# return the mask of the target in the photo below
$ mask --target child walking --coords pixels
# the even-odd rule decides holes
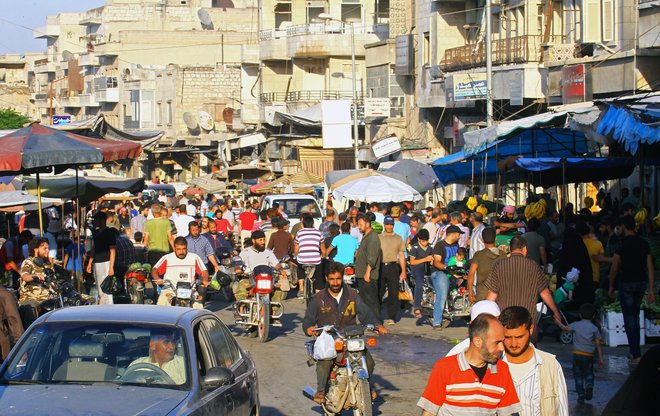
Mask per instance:
[[[593,396],[594,378],[594,352],[598,353],[598,362],[599,368],[603,368],[603,356],[601,344],[601,337],[598,329],[592,322],[595,316],[596,310],[593,305],[588,303],[580,306],[579,312],[581,320],[572,323],[567,326],[562,323],[558,323],[562,330],[572,332],[574,349],[573,356],[573,370],[576,388],[579,403],[591,400]]]

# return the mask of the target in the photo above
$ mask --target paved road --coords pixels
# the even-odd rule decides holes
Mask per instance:
[[[307,338],[303,333],[301,323],[305,307],[301,300],[291,299],[284,302],[283,328],[271,328],[270,340],[266,343],[242,336],[242,331],[233,325],[233,318],[229,304],[217,301],[209,305],[232,330],[243,347],[250,352],[257,364],[260,389],[261,415],[315,415],[322,414],[321,408],[302,396],[301,391],[306,384],[315,387],[315,368],[307,366],[304,342]],[[378,337],[378,345],[371,350],[376,362],[375,375],[372,380],[378,393],[385,401],[377,406],[377,413],[384,415],[420,415],[420,409],[416,407],[416,403],[426,384],[431,366],[453,346],[450,341],[467,337],[467,329],[464,322],[455,322],[456,326],[440,331],[432,331],[428,325],[418,326],[416,321],[407,310],[403,318],[391,329],[390,334]],[[568,387],[571,415],[599,415],[607,402],[625,380],[629,372],[627,364],[627,347],[605,348],[605,369],[597,370],[594,397],[589,404],[578,406],[571,369],[571,346],[565,346],[553,340],[544,341],[538,347],[556,355],[563,367]]]

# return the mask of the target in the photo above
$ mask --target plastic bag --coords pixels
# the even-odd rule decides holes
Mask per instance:
[[[337,354],[335,347],[335,343],[333,338],[327,331],[323,331],[317,338],[314,344],[314,349],[313,358],[316,360],[328,360],[336,358]]]
[[[122,284],[116,276],[108,276],[100,283],[101,290],[105,293],[111,295],[115,295],[119,294],[123,292],[123,288]]]
[[[404,301],[413,301],[413,294],[411,289],[407,281],[408,280],[404,280],[400,282],[399,293],[399,300]]]

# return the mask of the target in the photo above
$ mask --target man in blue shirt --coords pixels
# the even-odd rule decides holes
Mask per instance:
[[[333,260],[344,265],[354,264],[355,254],[359,245],[357,239],[350,234],[350,223],[345,222],[341,224],[341,234],[336,236],[332,241],[331,245],[327,247],[324,256],[326,256],[336,247],[337,252]]]
[[[401,208],[399,206],[395,206],[391,208],[391,215],[394,219],[395,223],[394,224],[394,233],[398,235],[403,239],[405,248],[409,245],[410,241],[410,226],[404,222],[400,221]]]

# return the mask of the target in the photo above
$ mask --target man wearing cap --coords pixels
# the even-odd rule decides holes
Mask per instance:
[[[387,319],[383,320],[385,325],[394,325],[397,313],[400,307],[399,294],[399,282],[405,280],[405,260],[404,256],[405,248],[404,242],[400,235],[395,234],[394,230],[395,224],[395,220],[390,216],[384,217],[384,228],[383,233],[379,235],[381,246],[382,255],[381,276],[382,280],[381,287],[381,299],[386,289],[388,294],[387,299]]]
[[[508,364],[515,387],[522,406],[524,415],[555,416],[568,416],[567,388],[561,366],[554,355],[540,350],[531,344],[531,337],[534,330],[534,326],[530,312],[522,306],[513,306],[503,309],[499,319],[504,328],[504,361]]]
[[[431,277],[436,296],[434,306],[432,327],[437,330],[441,330],[442,326],[443,314],[444,307],[449,290],[449,276],[445,273],[449,260],[455,256],[459,247],[458,242],[463,232],[455,225],[450,225],[445,231],[445,237],[442,241],[437,242],[433,249],[433,271]]]
[[[449,224],[443,229],[441,238],[444,239],[447,233],[447,229],[451,226],[457,227],[461,232],[460,238],[458,242],[458,246],[467,249],[470,237],[470,231],[467,227],[462,224],[462,214],[458,211],[454,211],[449,214]]]
[[[478,316],[485,313],[493,316],[497,318],[500,316],[500,310],[497,304],[492,301],[484,300],[476,303],[472,306],[470,313],[470,321],[472,321]],[[456,355],[466,350],[470,343],[469,337],[457,344],[445,355],[448,356]]]

